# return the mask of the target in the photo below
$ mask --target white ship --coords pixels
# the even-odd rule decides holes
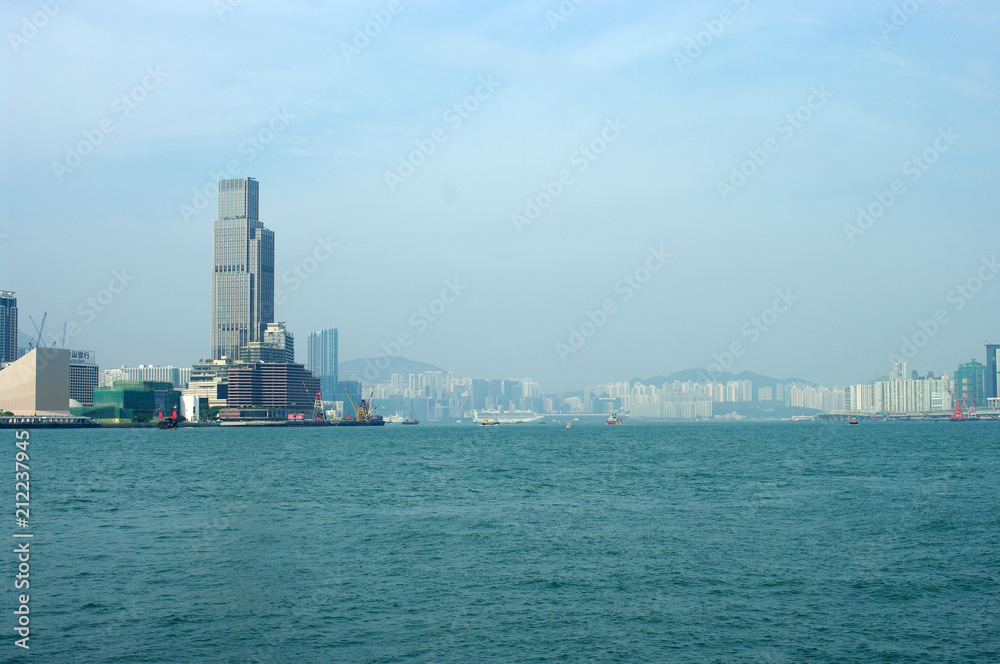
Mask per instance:
[[[531,411],[522,411],[518,410],[501,412],[495,409],[487,409],[480,411],[474,411],[474,416],[473,421],[476,423],[481,423],[485,420],[492,424],[496,422],[500,424],[516,424],[537,422],[543,419],[543,416]]]

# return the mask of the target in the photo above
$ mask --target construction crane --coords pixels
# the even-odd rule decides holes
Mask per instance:
[[[347,389],[348,388],[344,387],[344,391],[347,396],[348,400],[356,414],[358,414],[358,410],[350,396],[350,394]]]
[[[29,340],[29,349],[44,347],[42,341],[44,327],[47,317],[47,311],[43,316],[40,327],[29,314],[29,320],[34,328],[37,336],[33,342]]]

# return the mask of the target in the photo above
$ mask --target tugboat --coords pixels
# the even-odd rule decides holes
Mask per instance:
[[[162,430],[172,430],[177,428],[178,424],[178,417],[176,409],[174,407],[171,417],[164,419],[162,411],[159,414],[159,419],[157,423],[158,428]]]
[[[623,424],[623,420],[618,414],[617,412],[613,412],[610,417],[606,421],[606,425],[619,425]]]

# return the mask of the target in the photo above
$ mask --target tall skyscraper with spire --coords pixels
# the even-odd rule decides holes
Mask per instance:
[[[263,341],[267,323],[274,323],[274,234],[258,220],[258,181],[252,178],[224,180],[219,181],[218,219],[214,222],[214,240],[212,286],[211,359],[239,359],[240,349],[252,342]]]

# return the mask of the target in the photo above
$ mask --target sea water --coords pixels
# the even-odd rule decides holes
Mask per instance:
[[[8,473],[9,524],[3,600],[2,661],[71,663],[76,662],[368,662],[984,662],[1000,662],[1000,423],[825,423],[805,422],[576,426],[528,424],[495,427],[253,428],[32,431],[30,444],[31,554],[30,591],[15,591],[14,481]],[[18,594],[30,592],[30,652],[15,646]],[[14,468],[14,431],[0,433],[7,465]]]

